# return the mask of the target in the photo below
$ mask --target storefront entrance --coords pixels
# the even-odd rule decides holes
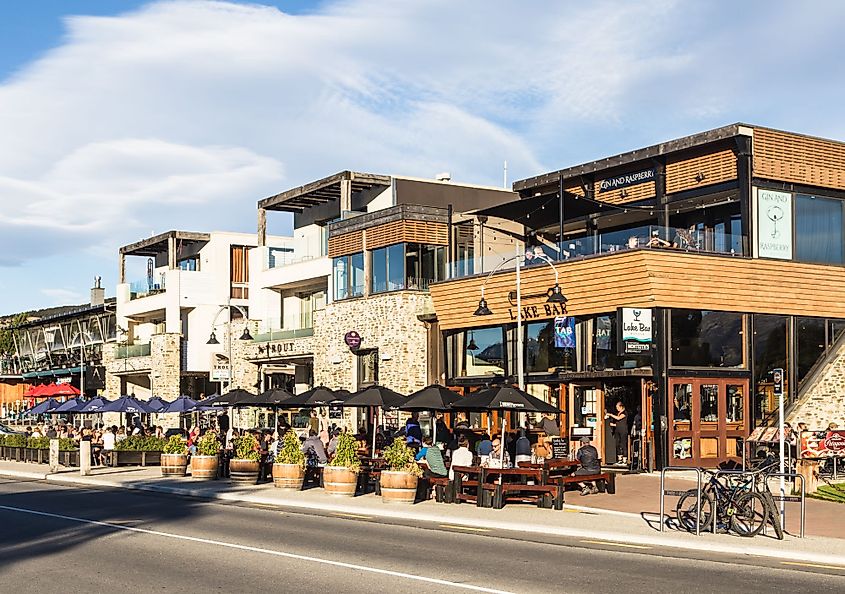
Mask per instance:
[[[670,416],[669,455],[670,465],[714,467],[728,460],[741,461],[743,443],[748,434],[749,402],[749,383],[747,379],[733,378],[671,378],[669,382],[669,394],[671,399],[667,406]]]

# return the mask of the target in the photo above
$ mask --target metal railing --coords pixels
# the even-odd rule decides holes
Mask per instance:
[[[696,535],[700,535],[701,524],[700,520],[701,512],[702,488],[702,472],[700,468],[692,467],[666,467],[661,470],[660,481],[660,532],[664,532],[665,522],[665,497],[670,496],[683,497],[689,490],[678,491],[665,489],[665,476],[667,472],[678,472],[682,471],[687,472],[691,471],[696,473]]]
[[[151,346],[148,342],[147,344],[119,345],[115,345],[115,359],[122,359],[146,356],[151,355]]]
[[[778,517],[781,523],[781,527],[785,530],[786,524],[786,510],[783,504],[787,502],[791,502],[800,503],[799,537],[804,539],[805,519],[806,515],[805,510],[805,497],[806,493],[805,478],[802,474],[788,473],[771,473],[766,475],[764,480],[767,482],[768,491],[772,491],[768,485],[768,481],[774,478],[787,479],[791,479],[792,483],[792,493],[795,493],[795,479],[800,477],[801,481],[800,496],[791,495],[787,495],[782,487],[778,489],[779,494],[771,493],[772,499],[781,503]]]
[[[160,274],[157,279],[147,279],[132,281],[130,284],[130,300],[137,299],[161,293],[166,290],[166,277],[164,274]]]

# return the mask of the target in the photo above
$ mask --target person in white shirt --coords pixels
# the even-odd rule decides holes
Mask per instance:
[[[458,448],[452,452],[451,462],[451,466],[449,471],[449,478],[454,480],[454,475],[451,467],[458,466],[472,466],[474,457],[468,446],[469,446],[468,440],[465,436],[461,436],[458,440]]]
[[[102,449],[100,455],[100,462],[102,465],[106,465],[108,456],[107,452],[115,449],[117,426],[113,426],[106,429],[102,436]]]

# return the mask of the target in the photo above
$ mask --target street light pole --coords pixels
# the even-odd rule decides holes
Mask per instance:
[[[520,252],[521,250],[517,244],[516,265],[516,287],[517,329],[517,374],[518,386],[520,390],[525,390],[524,373],[524,364],[522,320],[521,295],[521,268],[524,260]]]

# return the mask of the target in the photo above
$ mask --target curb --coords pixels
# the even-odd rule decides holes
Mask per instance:
[[[390,509],[375,509],[360,506],[307,501],[238,493],[218,493],[183,487],[171,487],[159,485],[118,483],[95,478],[39,474],[20,471],[0,471],[0,476],[31,479],[70,486],[82,486],[121,489],[192,497],[213,501],[236,502],[308,510],[314,510],[404,520],[438,523],[471,525],[481,528],[526,533],[652,546],[667,547],[684,550],[746,556],[752,556],[789,561],[798,561],[843,566],[842,556],[805,551],[785,550],[710,542],[704,540],[708,535],[689,540],[658,533],[651,535],[640,535],[617,532],[587,530],[546,525],[485,519],[449,514],[438,514]],[[641,518],[640,514],[610,510],[601,510],[610,515]],[[567,505],[569,509],[595,513],[595,508]],[[784,541],[785,546],[789,546],[790,541]]]

